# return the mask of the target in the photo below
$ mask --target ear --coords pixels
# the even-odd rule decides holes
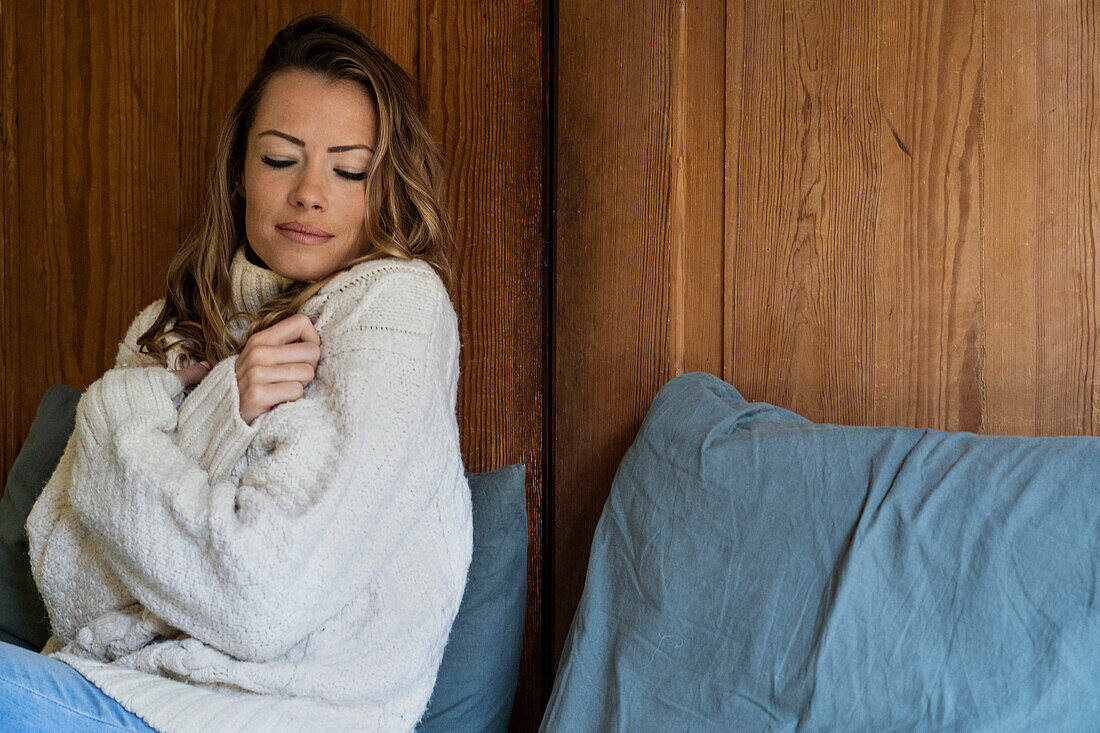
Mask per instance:
[[[245,192],[242,180],[238,179],[238,180],[235,184],[234,191],[242,200],[246,199]]]

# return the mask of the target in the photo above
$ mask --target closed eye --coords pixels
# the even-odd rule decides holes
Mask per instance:
[[[294,160],[284,160],[274,159],[267,156],[262,156],[261,159],[264,164],[274,168],[284,168],[294,164]],[[359,181],[365,181],[366,173],[360,173],[339,169],[335,169],[336,174],[348,180]]]
[[[261,157],[262,162],[271,167],[276,168],[283,168],[292,165],[294,161],[288,160],[278,160],[270,158],[266,156]]]

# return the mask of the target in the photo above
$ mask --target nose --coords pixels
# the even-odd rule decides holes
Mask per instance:
[[[302,171],[289,192],[290,203],[294,206],[315,210],[324,210],[327,202],[326,182],[323,170],[318,166],[303,166]]]

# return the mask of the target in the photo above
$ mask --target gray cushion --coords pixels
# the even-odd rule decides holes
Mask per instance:
[[[40,402],[28,436],[9,473],[3,495],[0,499],[0,640],[38,651],[44,646],[50,635],[48,615],[31,576],[25,522],[34,503],[52,474],[63,452],[74,425],[76,407],[82,392],[62,384],[53,384]]]

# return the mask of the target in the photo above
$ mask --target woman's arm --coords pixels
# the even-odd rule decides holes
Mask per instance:
[[[75,513],[124,584],[143,605],[171,625],[239,659],[261,660],[279,656],[343,607],[367,584],[437,493],[452,457],[439,453],[440,436],[454,429],[453,394],[458,351],[457,325],[441,282],[430,272],[386,269],[366,292],[337,293],[334,309],[342,313],[322,330],[324,348],[315,379],[302,399],[276,406],[259,424],[246,470],[238,483],[218,479],[243,451],[242,440],[228,450],[217,442],[241,429],[228,414],[211,433],[219,439],[190,452],[173,440],[178,418],[171,402],[183,386],[163,367],[112,370],[90,387],[76,419],[82,445],[109,459],[96,463],[77,461],[69,493]],[[232,358],[217,364],[200,384],[222,412],[230,407],[235,381]]]
[[[102,614],[120,610],[135,600],[99,553],[86,529],[74,516],[68,495],[73,473],[73,462],[77,454],[74,434],[70,437],[57,467],[28,514],[26,526],[32,575],[46,606],[54,634],[64,643],[71,641],[78,630]],[[151,324],[164,301],[159,300],[142,309],[132,321],[118,349],[115,361],[116,368],[149,360],[137,350],[136,340]]]
[[[53,633],[66,643],[73,639],[78,630],[102,613],[122,608],[135,600],[101,556],[85,528],[74,516],[68,500],[68,490],[71,479],[74,450],[71,439],[56,469],[29,513],[26,525],[32,574],[47,610]]]

